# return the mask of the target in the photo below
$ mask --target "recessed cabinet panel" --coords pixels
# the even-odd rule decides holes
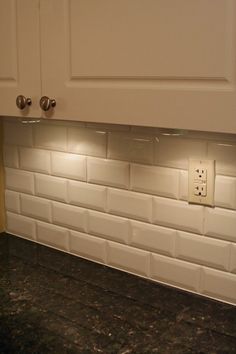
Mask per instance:
[[[229,35],[228,23],[230,20],[228,12],[229,1],[215,0],[118,0],[68,0],[67,4],[68,38],[70,45],[70,73],[72,79],[89,77],[100,78],[149,78],[157,80],[174,79],[209,79],[228,80],[227,64],[230,54],[230,44],[226,42]]]
[[[130,124],[236,133],[236,91],[235,87],[236,67],[236,2],[232,0],[114,0],[41,0],[40,14],[41,22],[42,66],[42,86],[43,94],[56,99],[57,105],[52,113],[46,113],[45,117],[126,124]]]
[[[39,0],[0,0],[0,46],[1,50],[0,59],[0,115],[27,116],[37,116],[41,113],[38,104],[41,86],[40,80],[39,23]],[[16,106],[16,98],[19,94],[32,99],[32,105],[23,110],[19,110]]]
[[[16,18],[16,0],[0,0],[0,10],[1,8],[0,17],[0,46],[1,50],[0,81],[0,85],[5,81],[9,83],[14,85],[17,79],[17,55],[18,57],[17,48],[17,43]]]

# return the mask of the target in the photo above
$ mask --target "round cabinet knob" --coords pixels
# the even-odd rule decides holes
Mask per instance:
[[[32,103],[31,99],[30,98],[26,98],[26,97],[22,95],[18,95],[16,99],[16,104],[18,108],[22,110],[26,108],[26,106],[30,106]]]
[[[56,101],[57,100],[53,99],[48,98],[50,97],[44,96],[42,98],[41,96],[40,103],[39,101],[40,105],[40,106],[42,110],[47,111],[52,107],[52,108],[56,106]]]

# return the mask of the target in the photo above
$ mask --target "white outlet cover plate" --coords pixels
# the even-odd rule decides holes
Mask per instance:
[[[214,201],[215,179],[215,160],[190,159],[189,160],[188,183],[188,202],[191,203],[205,205],[210,206],[214,206]],[[195,194],[195,187],[198,182],[196,179],[196,169],[199,169],[197,168],[206,169],[206,173],[207,177],[205,182],[203,183],[206,183],[206,196],[198,195]]]

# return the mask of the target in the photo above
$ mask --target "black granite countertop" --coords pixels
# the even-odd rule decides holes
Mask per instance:
[[[236,307],[210,300],[161,285],[91,262],[12,236],[4,234],[0,236],[0,354],[21,354],[99,353],[137,354],[152,353],[236,353]]]

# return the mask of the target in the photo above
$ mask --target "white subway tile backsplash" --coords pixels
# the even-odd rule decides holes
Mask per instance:
[[[202,140],[192,139],[182,138],[184,137],[164,136],[158,136],[158,137],[155,141],[155,164],[157,165],[177,168],[184,169],[188,169],[188,158],[206,158],[207,148],[207,143]]]
[[[112,159],[125,160],[149,164],[153,163],[153,159],[154,153],[153,149],[154,141],[154,137],[146,135],[128,133],[110,132],[108,136],[108,157]]]
[[[169,229],[162,227],[134,221],[131,221],[131,244],[132,246],[140,248],[154,252],[171,256],[175,255],[174,254],[174,247],[175,243],[176,231],[171,229]]]
[[[113,186],[118,188],[122,188],[127,189],[129,186],[129,163],[118,161],[114,161],[105,159],[93,158],[88,158],[87,160],[88,178],[88,182],[98,184]]]
[[[215,186],[215,205],[224,208],[236,209],[236,178],[229,177],[223,176],[218,175],[217,177],[216,175]]]
[[[61,227],[46,223],[42,222],[37,222],[37,240],[41,243],[52,246],[52,247],[66,251],[69,251],[69,231]]]
[[[7,221],[6,227],[7,232],[11,233],[14,235],[21,236],[25,238],[34,240],[36,237],[36,227],[35,222],[34,220],[27,217],[9,212],[7,212],[6,215],[6,223]]]
[[[236,244],[231,244],[231,249],[230,264],[230,271],[234,273],[236,273]]]
[[[34,177],[32,173],[14,169],[9,168],[5,168],[5,184],[8,189],[17,191],[30,194],[34,194]]]
[[[33,145],[32,132],[32,127],[28,125],[24,124],[20,122],[14,122],[4,121],[4,142],[7,144],[26,146],[31,146]]]
[[[236,176],[236,144],[231,143],[227,142],[228,143],[220,142],[209,142],[208,145],[208,158],[216,160],[216,173],[219,174],[227,175],[232,176]]]
[[[4,130],[5,200],[7,215],[7,231],[21,237],[28,238],[61,250],[145,277],[225,301],[236,303],[235,283],[236,279],[236,140],[234,136],[158,128],[121,126],[110,124],[44,120],[38,125],[23,124],[17,119],[4,118]],[[216,160],[215,201],[215,209],[186,203],[188,198],[188,158],[208,158]]]
[[[63,126],[56,125],[42,124],[36,124],[38,125],[34,125],[33,129],[34,137],[34,143],[35,147],[46,148],[54,150],[65,151],[67,148],[67,128]]]
[[[223,300],[232,303],[236,304],[236,296],[235,298],[236,290],[236,278],[234,274],[230,274],[225,272],[215,270],[207,268],[202,269],[201,284],[201,291],[202,293],[211,297]]]
[[[21,194],[20,198],[21,212],[24,215],[34,218],[49,222],[51,221],[51,202],[45,199],[33,196],[32,196]]]
[[[109,241],[108,252],[108,264],[114,267],[127,270],[127,271],[132,273],[137,274],[144,276],[149,276],[150,253],[142,250],[137,249],[132,247],[126,246]]]
[[[88,216],[88,232],[92,234],[119,242],[128,243],[129,235],[129,223],[127,219],[95,211],[89,211]]]
[[[198,291],[200,279],[200,266],[196,265],[186,262],[159,255],[153,255],[152,253],[151,260],[151,278],[165,283],[171,284],[176,286],[194,291]]]
[[[151,222],[152,204],[152,196],[146,195],[140,193],[124,191],[113,189],[108,189],[108,212],[122,216],[130,218],[138,219],[144,221]]]
[[[87,212],[86,210],[79,207],[76,207],[68,205],[61,203],[53,202],[52,205],[53,210],[53,214],[52,219],[53,223],[69,228],[75,229],[77,230],[86,232],[87,226]]]
[[[37,172],[42,173],[49,174],[50,172],[50,152],[45,150],[36,149],[28,148],[21,148],[19,149],[20,161],[20,168],[24,170],[28,170]]]
[[[3,149],[4,166],[12,168],[17,168],[19,167],[19,163],[18,150],[16,146],[10,145],[5,145]]]
[[[212,208],[206,208],[205,217],[205,234],[212,237],[219,238],[231,241],[236,242],[236,211],[229,210],[218,208],[210,209]]]
[[[101,186],[98,186],[82,182],[69,181],[68,184],[68,199],[70,204],[73,204],[81,206],[87,208],[96,209],[101,211],[105,211],[106,205],[106,188]]]
[[[135,164],[131,164],[131,189],[137,191],[151,194],[155,194],[171,198],[178,198],[179,188],[179,171],[174,169],[159,167],[141,165]]]
[[[64,202],[68,201],[67,200],[67,183],[65,179],[57,177],[48,176],[40,174],[36,174],[35,179],[35,183],[36,195],[46,198]]]
[[[70,232],[70,252],[77,255],[103,263],[106,262],[106,243],[103,239],[92,236],[87,234],[76,232],[72,231],[74,232]]]
[[[53,152],[51,153],[52,165],[52,174],[58,176],[65,177],[70,179],[74,179],[84,181],[86,181],[86,157],[80,155],[58,152]]]
[[[153,197],[153,223],[169,227],[201,234],[203,231],[203,206],[191,205],[183,201],[174,200],[158,197]]]
[[[191,234],[179,232],[178,231],[176,241],[176,257],[193,263],[202,264],[210,267],[217,268],[223,270],[228,270],[228,266],[230,253],[230,243],[218,240],[211,239],[207,237]]]
[[[74,152],[80,154],[101,157],[106,157],[107,134],[107,133],[101,130],[95,130],[83,128],[68,128],[68,152]]]
[[[19,213],[20,211],[20,202],[19,193],[13,191],[7,190],[5,190],[5,207],[7,211],[10,211],[15,213]]]

